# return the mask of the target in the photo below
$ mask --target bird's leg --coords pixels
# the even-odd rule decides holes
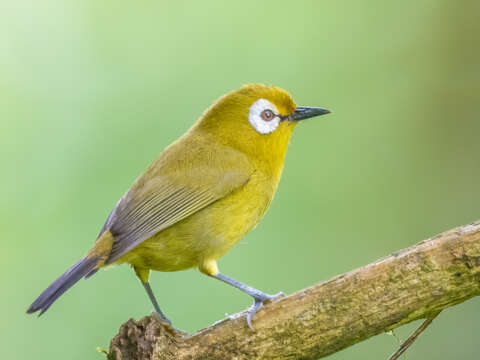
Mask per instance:
[[[284,296],[284,293],[280,292],[276,294],[267,294],[263,292],[248,285],[238,281],[221,273],[217,273],[216,275],[208,275],[222,281],[238,289],[254,298],[254,304],[248,309],[247,316],[247,322],[250,328],[253,330],[251,323],[256,311],[260,309],[265,301],[269,300],[273,300],[278,298]]]
[[[140,280],[147,293],[148,296],[156,312],[162,321],[170,325],[171,327],[171,322],[163,313],[160,308],[151,288],[149,282],[149,278],[150,270],[145,268],[132,265],[133,268],[137,276]]]
[[[161,310],[156,299],[150,286],[149,282],[145,282],[141,281],[147,293],[149,298],[153,305],[156,312],[159,316],[161,320],[171,325],[171,321],[167,318]]]
[[[181,330],[174,327],[173,326],[171,322],[163,313],[160,308],[151,288],[149,282],[147,282],[141,281],[154,307],[156,313],[160,319],[160,320],[163,324],[164,328],[169,330],[173,333],[183,335],[181,336],[186,336],[189,335],[185,332]]]

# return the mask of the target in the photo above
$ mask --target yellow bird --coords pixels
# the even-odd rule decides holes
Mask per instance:
[[[283,170],[286,151],[293,128],[302,120],[329,113],[328,109],[311,107],[297,107],[289,93],[281,88],[256,84],[250,84],[227,94],[214,103],[184,135],[165,149],[119,201],[108,217],[93,247],[84,258],[70,268],[47,288],[30,306],[26,313],[45,312],[57,298],[83,277],[89,277],[106,265],[129,263],[141,281],[156,311],[165,322],[171,323],[160,309],[148,282],[150,270],[169,272],[197,267],[201,272],[231,285],[253,297],[255,301],[246,314],[249,327],[255,313],[262,305],[264,301],[272,299],[279,295],[269,295],[220,273],[216,261],[228,252],[235,244],[261,220],[273,199]]]

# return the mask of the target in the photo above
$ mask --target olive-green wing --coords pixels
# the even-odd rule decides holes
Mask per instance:
[[[113,262],[151,236],[174,224],[217,201],[248,182],[250,174],[249,169],[244,166],[236,167],[229,166],[225,168],[210,164],[206,167],[202,166],[190,168],[183,171],[177,168],[172,174],[167,175],[163,173],[151,175],[151,171],[139,179],[132,189],[122,198],[107,219],[102,231],[109,229],[114,237],[114,243],[106,264]]]

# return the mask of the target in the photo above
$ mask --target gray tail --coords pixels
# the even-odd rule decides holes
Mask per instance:
[[[45,290],[42,293],[32,304],[27,311],[28,314],[34,313],[40,310],[39,316],[43,314],[60,296],[83,277],[94,271],[99,259],[98,257],[86,257],[75,264],[56,280]]]

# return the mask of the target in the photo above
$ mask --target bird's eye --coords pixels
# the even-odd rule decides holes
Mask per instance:
[[[263,134],[268,134],[276,130],[279,125],[281,120],[278,115],[278,111],[274,104],[265,99],[261,98],[255,102],[250,106],[249,112],[248,119],[250,123],[258,133]]]
[[[272,110],[268,109],[265,109],[267,110],[262,111],[261,116],[264,121],[270,121],[274,119],[275,115]]]

